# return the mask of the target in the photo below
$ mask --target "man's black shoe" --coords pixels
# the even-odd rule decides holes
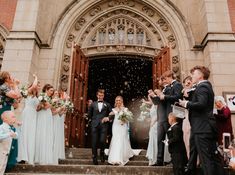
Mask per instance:
[[[185,173],[184,175],[195,175],[195,171],[194,173],[191,169],[188,168],[185,168],[184,174]]]
[[[157,163],[152,166],[163,166],[163,162],[157,162]]]
[[[98,165],[98,162],[96,158],[93,158],[93,165]]]
[[[105,161],[105,155],[103,153],[101,156],[100,154],[100,159],[103,164]]]

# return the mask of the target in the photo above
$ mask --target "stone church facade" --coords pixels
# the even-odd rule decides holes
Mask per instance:
[[[1,13],[0,22],[0,43],[2,66],[1,70],[7,70],[11,72],[24,83],[32,80],[32,74],[37,73],[42,83],[52,83],[56,88],[68,89],[71,63],[71,53],[73,45],[76,44],[80,46],[84,54],[89,58],[93,58],[100,55],[121,54],[140,55],[151,57],[155,56],[166,46],[170,48],[171,62],[170,66],[177,75],[182,79],[187,75],[191,67],[198,64],[208,66],[212,73],[211,80],[214,86],[216,94],[222,94],[223,91],[233,91],[235,88],[235,79],[234,75],[235,71],[235,42],[234,33],[235,29],[234,0],[190,0],[186,1],[172,0],[61,0],[46,2],[42,0],[14,0],[12,1],[0,0],[1,11],[6,11],[7,14]]]
[[[181,0],[53,0],[49,1],[41,0],[0,0],[0,52],[1,70],[5,70],[10,72],[23,83],[31,82],[35,72],[37,74],[42,84],[51,83],[55,88],[69,91],[77,89],[73,87],[74,70],[79,63],[74,64],[74,53],[80,57],[79,55],[83,55],[88,61],[93,59],[106,58],[121,55],[141,57],[155,61],[158,68],[158,58],[166,48],[170,51],[167,56],[169,61],[163,62],[162,70],[168,69],[172,69],[181,80],[188,75],[191,68],[196,65],[204,65],[209,67],[211,71],[211,75],[210,80],[213,84],[216,95],[221,95],[225,92],[235,92],[235,0],[189,0],[185,1]],[[76,72],[78,80],[83,84],[85,67]],[[79,52],[74,52],[74,48],[79,48]],[[153,78],[160,75],[153,73]],[[82,90],[86,89],[87,85],[85,85]],[[82,98],[83,93],[79,93]],[[75,77],[74,81],[78,81]]]

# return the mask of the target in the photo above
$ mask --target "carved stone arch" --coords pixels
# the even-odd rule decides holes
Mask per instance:
[[[173,60],[181,60],[177,63],[174,61],[172,68],[179,73],[181,68],[185,69],[183,60],[186,59],[190,51],[192,38],[191,32],[185,21],[181,20],[181,16],[175,8],[167,1],[158,1],[146,0],[138,1],[140,0],[133,1],[127,5],[128,1],[122,0],[118,1],[98,0],[92,0],[88,1],[84,0],[73,2],[67,9],[61,19],[57,24],[54,35],[55,37],[53,47],[57,52],[57,65],[62,65],[56,67],[55,78],[55,84],[60,85],[60,79],[64,75],[60,68],[63,67],[63,59],[61,62],[61,58],[69,57],[71,53],[71,42],[77,41],[77,36],[82,36],[82,31],[90,33],[88,32],[92,29],[85,30],[86,23],[85,25],[86,20],[82,19],[84,13],[86,13],[92,9],[94,11],[89,15],[94,19],[103,12],[101,7],[99,9],[100,3],[111,3],[112,7],[117,9],[127,7],[133,10],[138,6],[134,3],[142,3],[141,9],[137,10],[142,17],[153,20],[154,25],[156,29],[161,29],[160,32],[164,34],[163,36],[159,36],[159,40],[165,41],[164,44],[168,45],[172,48],[171,57],[179,57]],[[75,35],[74,31],[71,30],[72,28],[80,31]],[[156,18],[156,14],[157,15],[161,16],[161,19]],[[59,78],[57,74],[62,74]],[[84,48],[84,52],[86,53],[86,48]],[[159,52],[157,49],[155,55]],[[65,45],[61,45],[61,43],[65,43]],[[104,50],[107,48],[99,48]],[[163,40],[164,36],[167,39]],[[80,17],[82,20],[78,21]],[[109,9],[105,9],[106,12]],[[76,22],[80,22],[76,25]],[[84,25],[78,25],[79,23]],[[102,17],[100,20],[102,21]]]
[[[0,25],[0,68],[1,70],[3,58],[5,49],[6,39],[9,33],[9,32],[4,26]]]

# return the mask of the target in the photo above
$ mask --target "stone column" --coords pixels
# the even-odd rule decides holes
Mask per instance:
[[[36,29],[39,5],[39,0],[18,0],[15,16],[13,24],[12,30],[7,38],[6,43],[5,52],[3,60],[3,65],[2,70],[9,71],[12,75],[20,80],[24,84],[32,81],[32,74],[37,72],[37,68],[38,62],[37,62],[39,55],[39,50],[40,50],[39,46],[41,42],[37,34]]]
[[[204,16],[207,22],[207,32],[204,38],[201,42],[202,46],[204,47],[203,51],[204,55],[204,64],[210,68],[211,72],[211,80],[214,86],[215,95],[222,95],[222,91],[234,91],[235,87],[235,68],[234,70],[235,64],[235,57],[234,59],[235,51],[235,39],[234,34],[232,30],[230,18],[228,9],[228,5],[227,0],[205,0],[204,2],[205,16]]]

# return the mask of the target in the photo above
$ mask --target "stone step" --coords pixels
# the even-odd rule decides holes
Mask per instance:
[[[92,155],[79,155],[73,154],[72,157],[66,156],[66,159],[87,159],[91,160],[92,159]],[[146,155],[137,155],[139,156],[135,156],[130,159],[130,160],[141,161],[148,161],[148,159],[144,156]],[[106,158],[107,160],[107,155]]]
[[[71,152],[74,154],[78,155],[82,155],[91,154],[91,150],[92,152],[91,148],[66,148],[65,152],[67,153],[65,154],[69,154]],[[146,155],[146,153],[147,151],[143,149],[140,153],[140,155]],[[99,150],[98,151],[99,153]]]
[[[12,169],[10,173],[12,174],[19,175],[26,174],[24,173],[31,174],[41,174],[39,173],[56,174],[97,174],[114,175],[112,174],[121,175],[157,175],[155,174],[162,175],[168,175],[172,174],[172,168],[170,167],[162,167],[142,166],[122,166],[102,165],[95,165],[97,166],[91,165],[34,165],[36,166],[28,165],[18,165]],[[9,173],[6,175],[10,175]]]
[[[93,163],[91,159],[63,159],[59,161],[59,164],[72,165],[93,165]],[[130,161],[125,165],[128,166],[148,166],[148,161],[136,161],[132,160]],[[100,163],[103,165],[108,165],[108,163],[106,160],[105,163]]]

